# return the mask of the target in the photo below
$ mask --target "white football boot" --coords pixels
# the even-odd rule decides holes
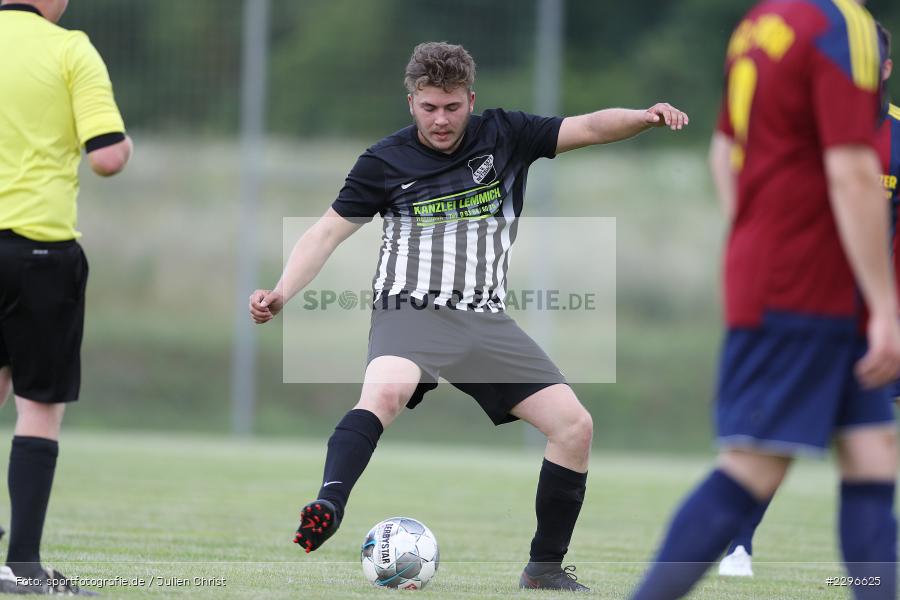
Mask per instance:
[[[730,576],[751,577],[753,576],[751,555],[746,552],[745,547],[739,544],[732,553],[724,557],[720,563],[718,571],[720,576]]]

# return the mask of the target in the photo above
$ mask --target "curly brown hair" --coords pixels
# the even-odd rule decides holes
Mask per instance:
[[[460,86],[471,89],[474,83],[476,68],[474,60],[464,47],[443,42],[424,42],[415,47],[405,71],[404,84],[410,94],[427,86],[439,87],[448,92]]]

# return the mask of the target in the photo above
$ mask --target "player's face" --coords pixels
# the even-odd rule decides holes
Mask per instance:
[[[887,81],[891,77],[893,65],[893,61],[890,59],[886,59],[882,65],[882,82]]]
[[[463,137],[470,116],[474,108],[475,94],[464,86],[460,86],[448,92],[439,87],[427,86],[408,95],[409,109],[417,127],[419,139],[425,145],[444,153],[451,153],[457,148]]]

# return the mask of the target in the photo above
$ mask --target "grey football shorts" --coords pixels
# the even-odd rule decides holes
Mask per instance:
[[[506,313],[476,312],[429,305],[424,308],[408,303],[375,303],[371,318],[367,363],[380,356],[396,356],[408,359],[420,367],[422,374],[420,382],[406,406],[410,409],[420,403],[427,392],[437,387],[438,378],[442,377],[459,389],[475,399],[496,426],[518,419],[508,412],[520,402],[545,387],[566,383],[565,377],[541,348]]]

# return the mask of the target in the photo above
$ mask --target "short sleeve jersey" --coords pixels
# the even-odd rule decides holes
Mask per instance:
[[[863,311],[851,269],[843,251],[830,205],[823,156],[828,147],[854,144],[873,146],[879,115],[880,62],[875,24],[870,15],[853,0],[766,0],[756,5],[733,32],[727,52],[725,95],[717,129],[734,139],[732,161],[737,177],[737,206],[725,258],[725,303],[727,324],[731,327],[758,326],[767,311],[855,320]]]
[[[421,144],[415,126],[410,126],[380,141],[359,157],[332,207],[344,218],[369,220],[379,213],[384,219],[382,243],[373,283],[375,296],[405,294],[420,299],[428,294],[435,303],[461,309],[496,312],[503,309],[509,256],[524,203],[527,172],[532,162],[541,157],[554,157],[562,119],[494,109],[471,117],[459,147],[449,155]]]
[[[58,241],[74,239],[81,235],[76,231],[78,182],[77,170],[81,159],[81,147],[92,138],[111,133],[125,133],[124,124],[114,100],[108,72],[100,56],[84,33],[63,29],[33,12],[6,5],[0,12],[0,118],[0,230],[10,229],[21,235],[39,241]]]

